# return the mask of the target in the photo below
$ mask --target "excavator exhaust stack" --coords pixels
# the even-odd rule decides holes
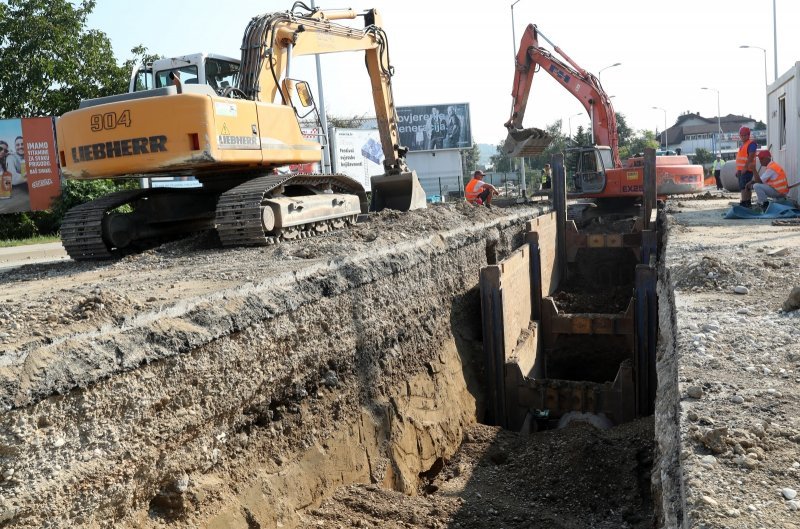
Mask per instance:
[[[370,206],[370,211],[378,212],[384,209],[392,209],[400,211],[406,211],[427,208],[426,195],[414,170],[395,174],[387,174],[371,177],[372,196]]]
[[[511,157],[521,157],[536,156],[542,154],[553,139],[546,131],[536,128],[519,129],[509,128],[509,132],[504,145],[505,152]]]

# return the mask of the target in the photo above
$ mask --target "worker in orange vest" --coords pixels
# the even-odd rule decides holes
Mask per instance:
[[[482,180],[485,175],[481,170],[476,170],[472,178],[465,188],[465,197],[468,202],[477,205],[484,204],[491,209],[491,202],[492,196],[498,194],[497,188],[490,184]]]
[[[738,151],[736,159],[736,175],[738,179],[741,192],[740,206],[748,208],[752,206],[751,198],[752,194],[751,192],[752,186],[747,186],[752,180],[755,173],[755,164],[756,152],[758,147],[756,142],[750,138],[750,130],[747,126],[742,126],[739,131],[739,135],[743,144]]]
[[[762,167],[766,169],[761,175],[756,174],[755,178],[748,185],[752,190],[756,192],[758,202],[762,209],[766,210],[768,206],[768,198],[783,198],[788,194],[789,188],[788,182],[785,171],[778,163],[772,161],[770,150],[760,150],[757,155]]]

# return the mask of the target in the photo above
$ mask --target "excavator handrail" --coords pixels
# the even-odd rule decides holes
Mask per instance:
[[[522,36],[515,62],[515,75],[512,90],[512,107],[511,116],[505,125],[510,131],[521,129],[536,66],[542,69],[557,81],[581,102],[591,119],[594,144],[611,147],[614,167],[623,167],[619,154],[618,137],[616,116],[610,100],[596,77],[578,65],[557,46],[539,32],[535,25],[529,24]],[[566,59],[567,63],[563,62],[547,50],[539,46],[538,39],[539,35],[554,46],[554,50]]]

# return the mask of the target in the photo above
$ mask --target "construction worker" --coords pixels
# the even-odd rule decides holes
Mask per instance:
[[[472,204],[479,205],[485,204],[487,208],[491,208],[491,202],[492,196],[498,194],[497,188],[490,184],[482,180],[485,175],[481,170],[476,170],[472,178],[465,188],[465,197],[467,201]]]
[[[767,198],[783,198],[788,194],[789,190],[788,182],[785,171],[780,165],[772,160],[770,151],[765,149],[758,152],[757,156],[761,164],[762,168],[766,168],[761,175],[756,174],[755,178],[747,186],[756,192],[758,203],[765,212],[769,204]]]
[[[724,166],[725,162],[722,158],[720,153],[718,153],[714,162],[713,162],[711,170],[716,182],[716,190],[723,190],[720,176],[723,165]]]
[[[757,144],[754,140],[750,139],[750,130],[747,126],[742,126],[739,131],[740,139],[743,143],[737,154],[736,163],[736,175],[738,179],[741,192],[740,206],[749,208],[752,207],[751,196],[751,188],[746,185],[752,180],[755,173],[755,161],[757,148]]]
[[[552,185],[552,170],[550,164],[546,163],[543,168],[542,179],[542,189],[550,189]]]

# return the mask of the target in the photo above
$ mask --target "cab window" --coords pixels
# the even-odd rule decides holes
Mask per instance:
[[[156,75],[156,87],[159,88],[173,85],[172,84],[169,78],[169,73],[174,73],[180,80],[184,84],[198,84],[198,70],[196,65],[188,65],[182,67],[159,71]]]
[[[138,70],[133,80],[133,86],[131,87],[131,91],[135,92],[148,90],[153,89],[153,79],[152,70],[148,68],[144,69],[144,68]]]
[[[239,72],[239,64],[233,62],[217,59],[210,58],[206,60],[205,71],[207,84],[211,86],[216,91],[221,91],[228,87],[235,85],[234,78]]]

